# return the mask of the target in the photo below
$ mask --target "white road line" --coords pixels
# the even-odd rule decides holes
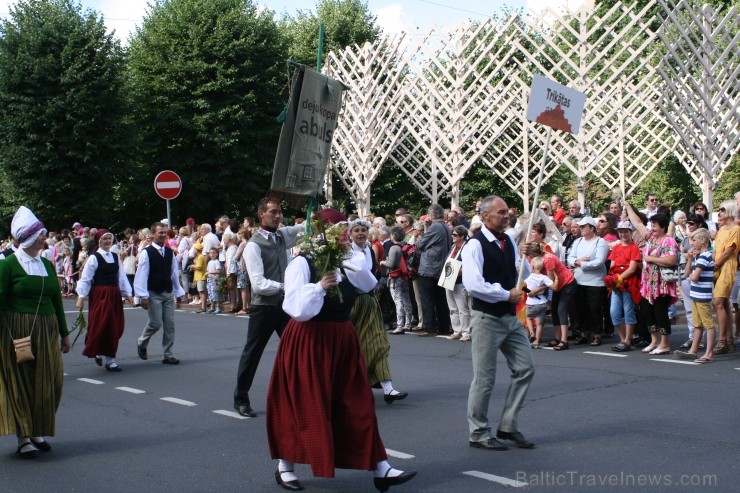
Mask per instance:
[[[159,399],[165,401],[185,406],[196,406],[197,404],[193,402],[180,399],[172,397],[164,397]]]
[[[467,471],[462,473],[463,474],[483,479],[490,481],[499,483],[507,486],[514,487],[523,487],[528,485],[528,483],[499,476],[494,475],[477,471]]]
[[[105,382],[97,380],[86,378],[78,378],[77,380],[82,382],[99,385],[104,383]]]
[[[740,368],[734,368],[734,370],[740,370]]]
[[[700,364],[692,361],[686,361],[671,359],[650,358],[651,361],[653,361],[671,363],[688,365],[692,365],[696,366]]]
[[[135,394],[141,394],[146,393],[146,391],[129,387],[116,387],[117,391],[118,390]]]
[[[619,354],[609,353],[597,351],[584,351],[583,354],[590,354],[604,356],[614,357],[618,357],[623,358],[629,356],[624,354]]]
[[[390,449],[386,449],[386,451],[387,455],[395,458],[402,459],[410,459],[415,458],[415,456],[401,452]]]
[[[225,416],[243,420],[246,419],[250,419],[249,417],[243,416],[237,413],[237,412],[225,410],[214,410],[213,413]]]

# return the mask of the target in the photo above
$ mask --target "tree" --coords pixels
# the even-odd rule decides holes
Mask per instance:
[[[106,32],[102,19],[93,11],[82,12],[81,7],[68,0],[25,0],[18,3],[0,25],[0,209],[5,224],[19,205],[27,205],[51,228],[69,226],[70,218],[81,219],[102,225],[111,221],[111,201],[128,147],[130,135],[124,118],[125,108],[122,86],[123,53],[117,40]]]
[[[260,10],[248,0],[166,0],[152,5],[141,28],[132,37],[129,50],[127,79],[136,109],[133,118],[142,133],[134,167],[120,201],[124,209],[135,209],[137,223],[141,224],[164,215],[164,203],[153,194],[152,182],[158,171],[170,169],[178,173],[183,181],[183,192],[173,203],[173,218],[192,214],[198,221],[207,222],[224,213],[234,214],[252,208],[268,190],[280,128],[275,119],[288,97],[280,93],[286,82],[286,41],[269,11]]]
[[[368,41],[373,41],[383,32],[376,22],[377,18],[371,14],[367,2],[360,0],[320,0],[316,6],[316,14],[310,11],[299,10],[295,18],[286,15],[281,21],[282,28],[290,38],[290,55],[293,60],[312,67],[316,67],[316,59],[318,48],[318,38],[319,26],[322,22],[325,27],[325,35],[324,48],[325,52],[340,50],[348,46],[361,46]]]

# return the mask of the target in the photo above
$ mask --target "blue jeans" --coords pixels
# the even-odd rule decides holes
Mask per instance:
[[[615,326],[625,323],[628,325],[636,325],[635,304],[629,291],[624,291],[614,290],[611,294],[610,314],[611,316],[612,322]]]
[[[142,334],[137,341],[138,345],[144,348],[147,347],[151,338],[159,329],[163,329],[163,340],[162,342],[164,358],[172,357],[172,349],[174,342],[175,331],[174,316],[174,311],[175,301],[173,292],[168,292],[158,293],[150,291],[148,300],[149,304],[147,311],[149,321]]]
[[[515,315],[493,316],[473,309],[472,316],[472,350],[473,378],[469,393],[467,414],[470,441],[484,441],[492,437],[491,428],[487,415],[492,391],[495,383],[498,350],[500,349],[505,358],[511,374],[511,382],[505,398],[503,410],[498,429],[507,432],[518,432],[517,417],[535,373],[531,347],[524,328]]]

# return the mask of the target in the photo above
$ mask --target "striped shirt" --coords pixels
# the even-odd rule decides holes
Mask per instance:
[[[713,283],[714,261],[711,251],[705,251],[697,256],[694,261],[693,270],[701,269],[701,274],[698,281],[691,281],[690,286],[690,298],[695,301],[700,302],[710,302],[712,299]]]

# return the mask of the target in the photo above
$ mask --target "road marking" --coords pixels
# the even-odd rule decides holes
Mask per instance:
[[[483,479],[490,481],[499,483],[507,486],[516,487],[523,487],[528,485],[528,483],[499,476],[494,475],[477,471],[467,471],[462,473],[463,474]]]
[[[584,351],[583,354],[590,354],[604,356],[614,357],[618,357],[623,358],[628,356],[629,355],[622,354],[618,354],[608,353],[597,351]]]
[[[165,397],[159,399],[165,401],[185,406],[196,406],[197,404],[193,402],[180,399],[172,397]]]
[[[237,413],[237,412],[225,410],[214,410],[213,413],[230,417],[243,420],[246,419],[250,419],[249,417],[243,416]]]
[[[102,381],[86,378],[78,378],[77,380],[82,382],[94,384],[98,385],[103,384],[105,383]]]
[[[146,391],[129,387],[116,387],[117,391],[118,390],[135,394],[141,394],[146,393]]]
[[[650,358],[651,361],[664,362],[669,363],[682,364],[689,365],[693,365],[695,366],[700,364],[692,361],[685,361],[672,359],[668,359]]]
[[[390,449],[386,449],[386,454],[389,456],[400,459],[410,459],[415,458],[415,456],[401,452]]]

